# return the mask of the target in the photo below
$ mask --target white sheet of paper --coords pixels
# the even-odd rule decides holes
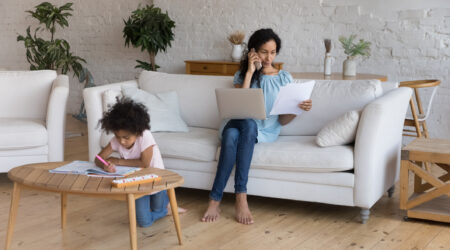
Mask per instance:
[[[302,83],[291,83],[285,86],[281,87],[273,106],[271,112],[270,110],[270,115],[289,114],[294,114],[299,115],[304,111],[298,107],[301,102],[310,98],[313,89],[315,84],[314,80],[309,81]]]

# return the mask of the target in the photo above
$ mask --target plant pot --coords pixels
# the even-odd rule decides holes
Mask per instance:
[[[354,57],[350,56],[349,55],[345,61],[344,59],[343,66],[343,75],[346,76],[356,76],[356,61]]]
[[[243,45],[241,44],[233,44],[231,56],[233,62],[240,62],[242,55],[243,49]]]

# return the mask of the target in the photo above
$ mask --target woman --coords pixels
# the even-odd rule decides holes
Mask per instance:
[[[255,223],[247,204],[246,187],[248,179],[248,175],[255,143],[272,142],[276,140],[281,130],[281,125],[285,125],[294,119],[296,115],[287,114],[285,115],[269,115],[266,120],[240,119],[236,119],[228,121],[222,131],[222,140],[220,156],[217,170],[213,186],[210,195],[209,206],[202,219],[205,222],[211,222],[218,219],[220,212],[219,206],[223,195],[223,191],[227,182],[233,167],[236,163],[235,180],[236,206],[236,218],[239,223],[246,224],[250,224]],[[240,70],[234,75],[234,86],[237,88],[262,88],[264,94],[266,114],[271,110],[276,97],[281,87],[293,81],[292,76],[286,71],[276,69],[272,64],[281,47],[281,41],[277,34],[271,29],[260,29],[253,33],[248,42],[248,47],[249,51],[240,64]],[[297,105],[302,109],[306,111],[310,110],[312,106],[311,100],[307,100]],[[256,68],[256,64],[262,64],[261,70]]]

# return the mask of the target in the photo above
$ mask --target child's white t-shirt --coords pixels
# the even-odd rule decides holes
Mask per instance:
[[[110,142],[113,151],[118,152],[123,159],[141,159],[141,153],[147,149],[148,147],[153,146],[153,155],[150,163],[150,167],[158,168],[160,169],[164,169],[164,165],[159,148],[154,139],[150,131],[151,130],[145,130],[142,135],[137,137],[135,142],[133,146],[129,149],[124,147],[117,141],[116,137],[113,137]]]

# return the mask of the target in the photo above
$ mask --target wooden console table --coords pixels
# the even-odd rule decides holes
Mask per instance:
[[[127,201],[129,218],[130,240],[131,249],[137,249],[136,221],[135,200],[156,191],[167,190],[178,238],[179,244],[182,245],[181,231],[174,188],[182,185],[184,181],[182,177],[175,173],[164,169],[146,168],[132,174],[127,177],[139,176],[149,174],[156,174],[162,177],[159,181],[121,188],[112,187],[111,183],[114,178],[91,177],[84,175],[50,173],[48,170],[56,168],[70,162],[51,162],[25,165],[11,169],[8,173],[8,177],[14,182],[14,188],[11,197],[11,203],[5,248],[7,250],[10,248],[16,215],[19,203],[21,189],[26,188],[44,191],[56,192],[61,194],[61,228],[64,229],[66,221],[67,194],[74,194],[102,198]]]
[[[223,61],[193,60],[185,60],[186,70],[186,74],[205,75],[216,75],[233,76],[239,69],[240,62]],[[281,70],[283,66],[283,62],[275,62],[274,64],[277,69]]]
[[[383,82],[387,80],[387,76],[382,75],[372,74],[360,73],[355,76],[345,76],[341,73],[333,73],[329,76],[325,76],[322,72],[290,72],[294,79],[302,79],[323,80],[362,80],[373,79],[377,79]]]
[[[400,208],[407,211],[407,217],[432,220],[450,223],[450,140],[418,138],[402,149],[402,157],[400,175]],[[440,176],[438,176],[430,170],[423,168],[422,163],[427,163],[438,170],[446,173]],[[409,198],[409,172],[414,173],[414,191]],[[423,179],[426,183],[421,183]]]

